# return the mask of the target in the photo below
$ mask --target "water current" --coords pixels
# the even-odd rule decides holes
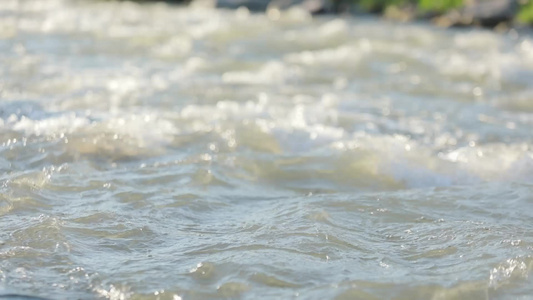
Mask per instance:
[[[441,29],[424,22],[401,24],[368,17],[314,16],[298,9],[252,13],[245,9],[223,10],[196,3],[186,7],[157,3],[61,0],[2,0],[0,6],[0,294],[14,293],[56,299],[162,299],[533,299],[533,34],[527,30],[493,31],[473,28]]]

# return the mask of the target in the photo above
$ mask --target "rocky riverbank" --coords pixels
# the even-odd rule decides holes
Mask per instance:
[[[216,5],[220,7],[235,8],[243,6],[256,11],[266,10],[270,8],[278,8],[283,9],[293,6],[299,6],[314,14],[327,13],[368,13],[379,14],[387,18],[404,21],[419,19],[429,19],[441,26],[469,26],[476,25],[486,27],[491,27],[515,25],[521,26],[526,25],[533,25],[533,0],[413,0],[282,0],[217,0]]]
[[[271,9],[286,9],[293,6],[298,6],[313,14],[326,14],[330,13],[341,14],[362,14],[366,13],[379,14],[386,18],[403,21],[422,19],[428,19],[441,26],[467,26],[500,27],[533,25],[533,0],[199,0],[203,1],[210,1],[213,5],[223,8],[232,8],[245,7],[252,11],[265,11]],[[191,0],[166,0],[173,3],[186,2]],[[153,0],[138,0],[145,2]]]

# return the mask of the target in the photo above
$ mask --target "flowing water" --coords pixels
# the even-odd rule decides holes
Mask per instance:
[[[58,0],[1,0],[0,9],[0,294],[15,293],[57,299],[375,299],[533,299],[533,36],[528,30],[500,33],[479,29],[438,29],[426,23],[397,24],[373,18],[324,16],[315,18],[298,9],[255,14],[244,9],[218,10],[194,3],[188,8],[159,3]]]

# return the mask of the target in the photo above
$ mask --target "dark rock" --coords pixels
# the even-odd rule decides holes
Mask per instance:
[[[216,2],[216,6],[220,8],[229,8],[234,9],[240,7],[245,7],[252,11],[265,11],[269,5],[270,4],[270,0],[217,0]]]
[[[304,0],[300,5],[301,7],[312,14],[319,14],[330,13],[334,12],[331,2],[327,2],[326,0]]]
[[[276,7],[280,9],[287,9],[294,6],[297,6],[307,11],[312,14],[318,14],[331,13],[335,12],[334,1],[326,0],[273,0],[269,6],[270,7]]]

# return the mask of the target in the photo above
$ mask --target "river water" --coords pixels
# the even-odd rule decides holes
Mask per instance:
[[[15,293],[57,299],[370,299],[533,299],[533,35],[528,30],[500,33],[479,29],[440,29],[425,23],[399,24],[371,18],[322,16],[317,18],[297,9],[256,14],[243,9],[219,10],[197,4],[187,7],[148,3],[52,0],[1,0],[0,19],[0,294]]]

